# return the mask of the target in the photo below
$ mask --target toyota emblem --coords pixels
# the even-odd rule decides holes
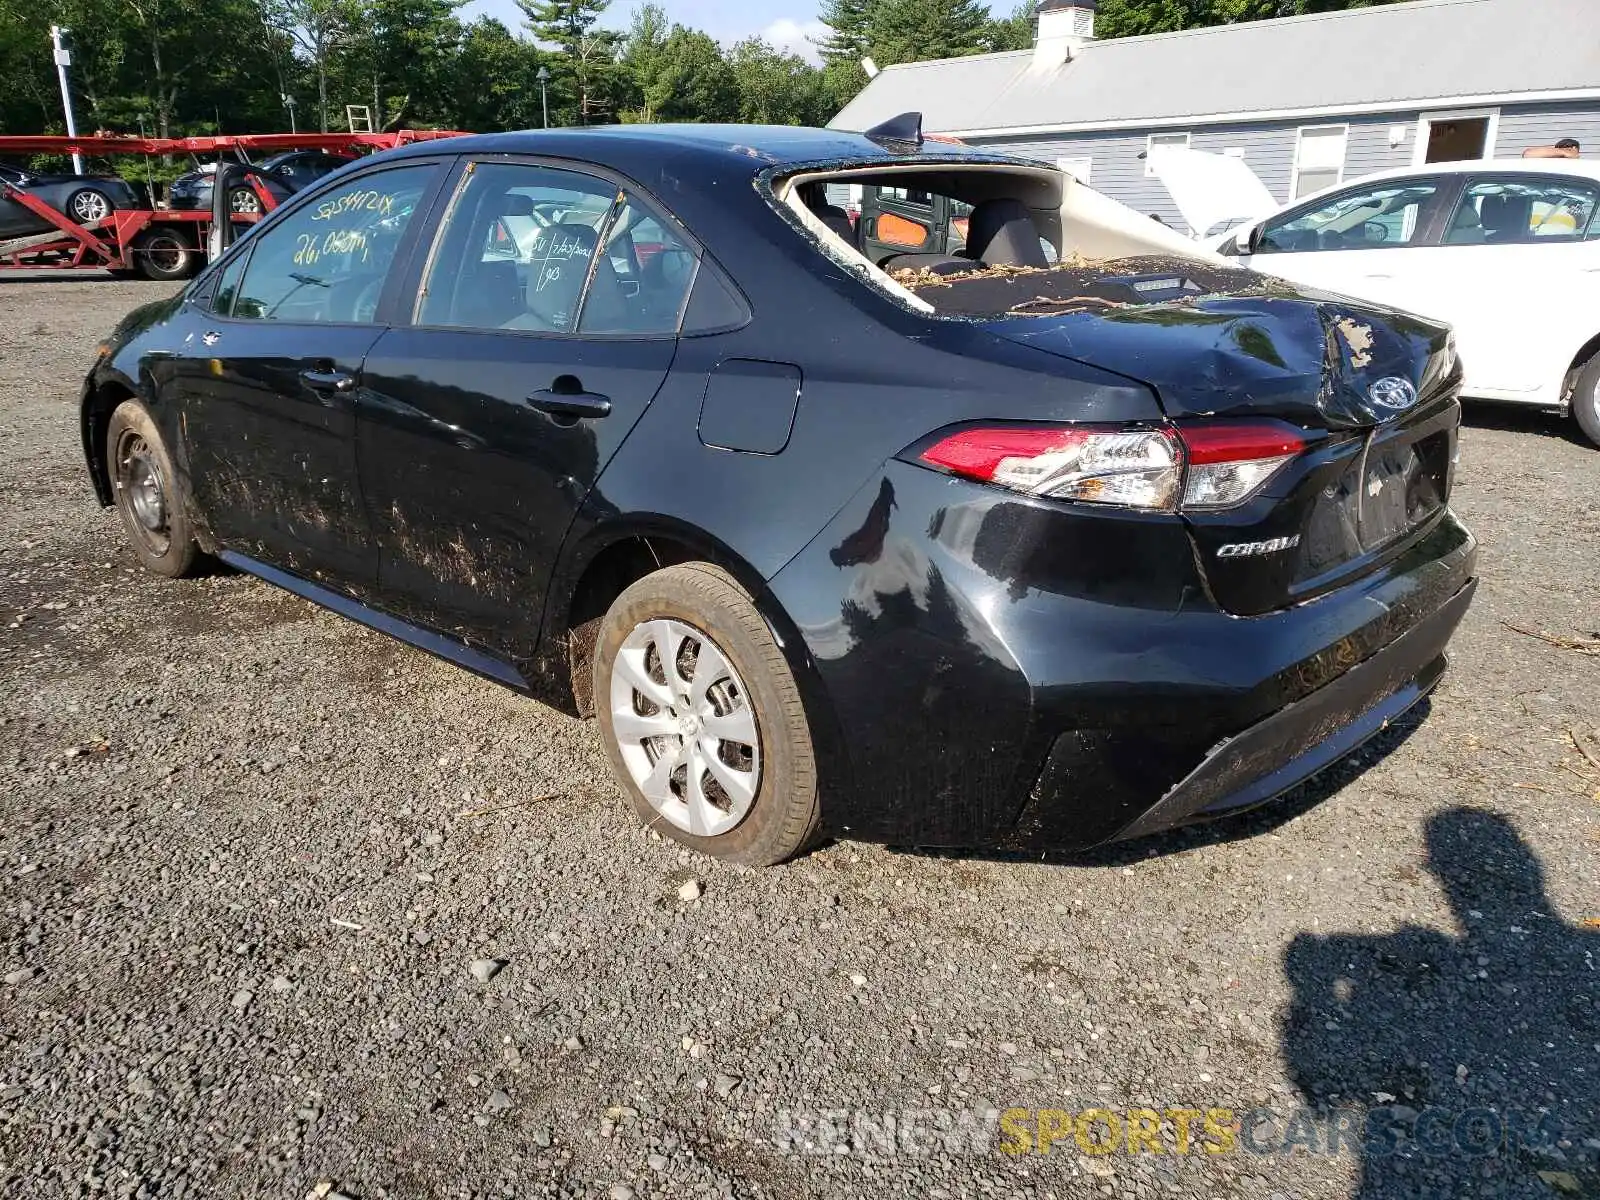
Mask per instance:
[[[1375,408],[1384,412],[1393,413],[1405,412],[1416,404],[1418,396],[1415,386],[1407,379],[1400,377],[1386,377],[1375,382],[1368,391],[1368,398]]]

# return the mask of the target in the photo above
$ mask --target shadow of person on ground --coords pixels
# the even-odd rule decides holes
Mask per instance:
[[[1282,1036],[1290,1073],[1313,1117],[1260,1113],[1242,1115],[1242,1137],[1264,1145],[1297,1143],[1312,1152],[1353,1154],[1361,1160],[1357,1197],[1456,1200],[1481,1197],[1600,1197],[1600,936],[1566,923],[1550,906],[1539,862],[1506,819],[1481,810],[1454,809],[1431,818],[1427,827],[1428,866],[1447,893],[1459,934],[1410,926],[1390,935],[1299,935],[1286,951],[1285,968],[1295,994]]]

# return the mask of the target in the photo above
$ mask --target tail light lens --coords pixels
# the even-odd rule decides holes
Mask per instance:
[[[1230,508],[1251,498],[1308,444],[1300,430],[1277,421],[1219,421],[1174,427],[1040,426],[1015,425],[967,428],[940,439],[920,453],[922,463],[950,473],[1032,495],[1158,511]]]
[[[1033,495],[1159,510],[1175,508],[1182,479],[1182,449],[1172,432],[1162,429],[1110,429],[1102,427],[1001,427],[967,429],[942,439],[921,453],[922,461],[952,473]]]
[[[1305,449],[1306,439],[1296,428],[1276,421],[1228,421],[1185,426],[1179,430],[1187,451],[1188,468],[1183,498],[1184,509],[1215,509],[1236,506],[1254,495],[1285,465]]]

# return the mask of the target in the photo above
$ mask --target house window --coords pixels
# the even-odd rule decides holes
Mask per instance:
[[[1093,161],[1091,157],[1063,157],[1056,160],[1057,168],[1064,173],[1070,175],[1079,182],[1087,185],[1091,183]]]
[[[1297,199],[1341,183],[1348,139],[1348,125],[1303,127],[1299,131],[1293,173],[1291,199]]]
[[[1499,109],[1461,110],[1423,114],[1419,121],[1417,143],[1414,152],[1414,165],[1420,166],[1432,163],[1481,160],[1495,157],[1499,120]]]
[[[1155,177],[1153,163],[1158,154],[1174,148],[1188,149],[1190,145],[1191,135],[1186,133],[1162,133],[1148,135],[1147,142],[1145,168],[1146,177]]]

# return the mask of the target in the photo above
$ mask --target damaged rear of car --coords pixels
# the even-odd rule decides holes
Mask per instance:
[[[960,343],[969,357],[1005,357],[1000,345],[1031,351],[1030,368],[1049,377],[1050,361],[1109,373],[1122,387],[1090,388],[1080,379],[974,397],[962,416],[906,447],[835,521],[831,555],[843,574],[843,624],[812,650],[844,708],[869,680],[910,673],[886,705],[882,742],[860,755],[852,830],[907,841],[1084,847],[1255,806],[1329,765],[1417,705],[1441,678],[1444,649],[1475,590],[1475,542],[1448,509],[1459,424],[1460,366],[1447,328],[1400,312],[1291,285],[1238,267],[1053,170],[1017,163],[927,160],[827,167],[772,178],[771,194],[838,265],[926,322],[914,344]],[[934,194],[971,207],[966,246],[955,252],[888,252],[870,230],[842,224],[826,202],[829,187],[850,183]],[[893,745],[931,740],[943,749],[908,777]]]
[[[140,561],[167,576],[194,570],[202,551],[488,677],[595,718],[618,784],[641,820],[699,851],[757,865],[798,854],[820,831],[903,844],[1086,847],[1257,805],[1330,764],[1417,705],[1442,675],[1445,645],[1473,596],[1476,547],[1448,508],[1457,434],[1459,372],[1448,330],[1408,315],[1290,286],[1237,267],[1048,167],[923,140],[906,124],[869,135],[780,127],[630,126],[489,135],[396,150],[314,186],[260,223],[181,295],[133,314],[100,349],[83,395],[84,450],[101,503],[116,505]],[[855,221],[838,201],[858,188],[877,198]]]

